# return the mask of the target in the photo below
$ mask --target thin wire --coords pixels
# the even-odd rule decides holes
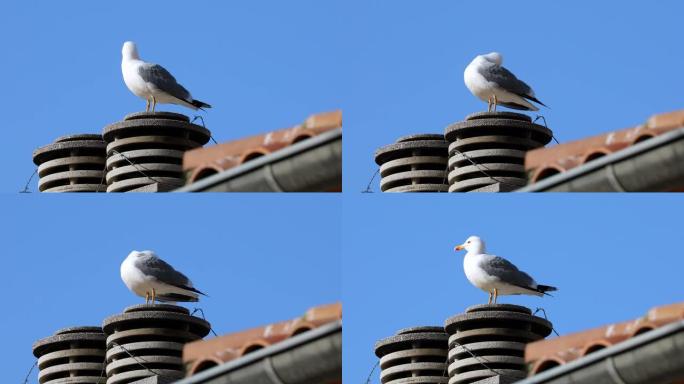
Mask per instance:
[[[365,190],[362,191],[362,193],[373,193],[371,186],[375,178],[378,174],[380,170],[379,168],[378,168],[373,175],[368,184]]]
[[[107,358],[106,353],[104,359],[102,366],[101,372],[99,376],[99,378],[102,378],[104,374],[106,365],[107,365]]]
[[[545,117],[541,115],[537,115],[533,122],[534,123],[540,119],[542,119],[544,127],[548,129],[549,129],[546,121]],[[555,144],[560,144],[559,142],[553,134],[552,132],[552,139],[557,143]]]
[[[136,363],[148,371],[156,375],[160,375],[160,373],[158,373],[142,364],[138,359],[146,363],[150,363],[141,357],[139,357],[135,356],[124,347],[116,342],[112,342],[112,344],[119,347],[125,351],[128,355],[136,361]]]
[[[375,370],[378,366],[379,365],[379,361],[377,361],[370,372],[365,382],[365,384],[370,384],[371,378],[372,380],[372,375]]]
[[[491,368],[482,362],[482,360],[486,361],[487,362],[492,362],[488,360],[475,354],[468,348],[466,346],[459,343],[455,341],[452,342],[461,347],[467,352],[474,358],[478,361],[478,363],[484,367],[491,372],[497,375],[501,375],[504,373],[501,373]]]
[[[201,122],[201,126],[202,124],[203,128],[207,129],[204,121],[203,116],[199,115],[195,115],[191,122],[192,123],[194,123],[198,118]],[[210,139],[215,143],[213,144],[218,144],[216,140],[210,134]]]
[[[38,362],[37,359],[31,367],[27,374],[23,383],[23,384],[27,384],[32,371],[37,365]]]
[[[33,178],[37,173],[38,172],[38,168],[36,168],[26,183],[26,184],[23,190],[18,193],[31,193],[31,191],[29,189],[29,185]]]
[[[203,311],[201,308],[197,307],[198,308],[194,308],[191,314],[190,313],[191,316],[198,312],[201,314],[202,319],[206,321],[206,319]],[[215,336],[218,336],[214,330],[210,327],[210,329],[211,333]]]
[[[157,180],[149,176],[140,170],[138,167],[142,168],[148,171],[150,171],[150,170],[141,165],[133,163],[127,156],[115,150],[112,150],[112,152],[121,156],[130,164],[140,173],[144,176],[153,181],[157,183],[164,184],[164,183]]]
[[[106,161],[104,167],[102,174],[102,175],[99,186],[98,187],[102,186],[104,182],[107,171],[107,166]],[[99,187],[95,192],[97,193],[100,192]]]
[[[477,163],[473,160],[466,154],[454,148],[453,150],[464,157],[465,158],[478,169],[478,171],[485,175],[487,177],[499,183],[518,187],[518,185],[517,184],[509,183],[492,176],[486,172],[482,170],[482,168],[486,169],[488,171],[493,171],[484,165]]]
[[[532,314],[535,315],[541,311],[543,314],[545,320],[549,321],[546,313],[545,309],[541,307],[537,307],[534,313]],[[556,336],[560,336],[559,334],[552,325],[552,330]]]

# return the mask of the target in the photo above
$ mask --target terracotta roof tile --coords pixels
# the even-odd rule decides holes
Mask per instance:
[[[310,115],[303,123],[289,128],[277,130],[204,148],[200,148],[185,152],[183,159],[183,170],[188,176],[188,183],[192,183],[198,180],[216,173],[221,172],[244,163],[255,158],[271,153],[300,141],[334,129],[342,127],[342,110]]]
[[[232,360],[254,351],[282,341],[290,337],[342,318],[342,307],[340,302],[335,304],[323,305],[311,308],[301,317],[296,318],[221,336],[215,338],[186,344],[183,349],[183,362],[189,375],[193,374],[212,367]]]
[[[527,152],[525,160],[525,169],[529,175],[530,183],[534,183],[548,177],[571,169],[608,154],[616,152],[642,141],[672,130],[684,127],[684,110],[655,115],[651,117],[643,124],[634,127],[606,133],[571,142],[566,143],[547,148],[542,148]]]
[[[564,364],[593,352],[621,342],[632,337],[672,322],[684,319],[684,302],[652,308],[645,316],[632,320],[608,325],[560,337],[527,344],[525,351],[525,362],[529,364],[531,374],[535,374],[559,365]]]

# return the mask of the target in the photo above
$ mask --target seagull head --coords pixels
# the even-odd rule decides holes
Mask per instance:
[[[502,64],[503,58],[501,54],[497,52],[492,52],[487,54],[481,55],[481,57],[487,61],[499,66]]]
[[[139,56],[136,44],[131,41],[127,41],[123,44],[122,53],[123,58],[130,59],[139,59]]]
[[[142,251],[132,250],[128,256],[129,258],[133,258],[133,259],[142,257],[152,255],[155,253],[153,252],[148,250]]]
[[[470,236],[463,244],[457,245],[453,250],[458,251],[465,249],[469,253],[481,254],[485,252],[485,245],[483,240],[477,236]]]

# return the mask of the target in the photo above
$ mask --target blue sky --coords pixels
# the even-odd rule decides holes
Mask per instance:
[[[0,61],[0,103],[3,113],[2,132],[5,145],[0,158],[7,165],[0,181],[0,192],[16,192],[22,189],[35,167],[31,160],[32,151],[65,134],[88,132],[98,133],[107,125],[123,118],[127,113],[144,110],[145,102],[131,94],[123,83],[120,66],[122,43],[127,40],[136,41],[142,58],[165,66],[198,99],[212,104],[214,108],[203,114],[207,126],[219,142],[295,125],[301,122],[310,114],[343,108],[343,39],[350,10],[340,2],[296,1],[204,1],[191,3],[173,0],[91,2],[83,0],[61,2],[8,0],[0,2],[0,42],[5,58]],[[195,116],[196,112],[176,106],[163,105],[157,110],[171,110]],[[34,179],[31,190],[38,189]]]
[[[35,360],[31,353],[31,344],[63,327],[78,325],[100,325],[103,319],[143,300],[128,291],[119,276],[119,265],[131,250],[153,249],[168,262],[188,275],[199,289],[211,296],[185,306],[202,308],[217,333],[222,334],[300,316],[312,306],[339,301],[341,297],[340,256],[341,226],[340,200],[335,196],[280,195],[278,199],[267,199],[262,196],[234,195],[239,199],[227,199],[221,194],[204,194],[202,200],[190,195],[129,196],[125,199],[97,196],[73,196],[69,199],[42,195],[4,195],[0,201],[0,231],[3,235],[3,265],[4,315],[0,316],[3,344],[11,353],[3,354],[5,368],[0,373],[0,383],[20,383]],[[31,383],[36,382],[37,371],[33,371]]]
[[[356,199],[344,199],[343,299],[345,307],[344,342],[344,381],[363,384],[377,359],[372,351],[374,343],[401,328],[420,325],[443,325],[444,319],[461,312],[469,305],[487,303],[487,294],[469,284],[463,272],[463,252],[454,252],[453,248],[471,235],[479,235],[485,240],[489,253],[506,257],[541,283],[558,286],[559,290],[553,297],[501,296],[499,302],[544,308],[560,335],[613,322],[640,317],[651,307],[682,301],[681,272],[683,268],[681,222],[684,208],[678,195],[610,194],[488,195],[468,196],[434,195],[428,200],[421,196],[366,195]],[[376,370],[372,382],[379,382]]]
[[[363,1],[364,7],[359,6],[347,37],[353,41],[352,59],[346,70],[354,74],[350,100],[345,103],[345,190],[357,192],[364,189],[376,168],[372,157],[376,149],[410,133],[443,133],[444,128],[471,113],[485,109],[486,105],[470,94],[463,82],[463,70],[476,55],[493,51],[500,51],[504,57],[504,65],[534,88],[539,99],[552,108],[540,110],[559,141],[563,142],[642,123],[652,114],[684,108],[681,95],[684,78],[678,74],[684,65],[684,53],[681,49],[680,15],[684,12],[684,3],[675,0],[659,1],[459,1],[438,0],[426,1]],[[373,190],[379,191],[377,178]]]

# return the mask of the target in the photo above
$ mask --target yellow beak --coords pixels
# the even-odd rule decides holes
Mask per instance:
[[[457,245],[454,249],[455,251],[459,251],[464,249],[464,246],[462,245]]]

